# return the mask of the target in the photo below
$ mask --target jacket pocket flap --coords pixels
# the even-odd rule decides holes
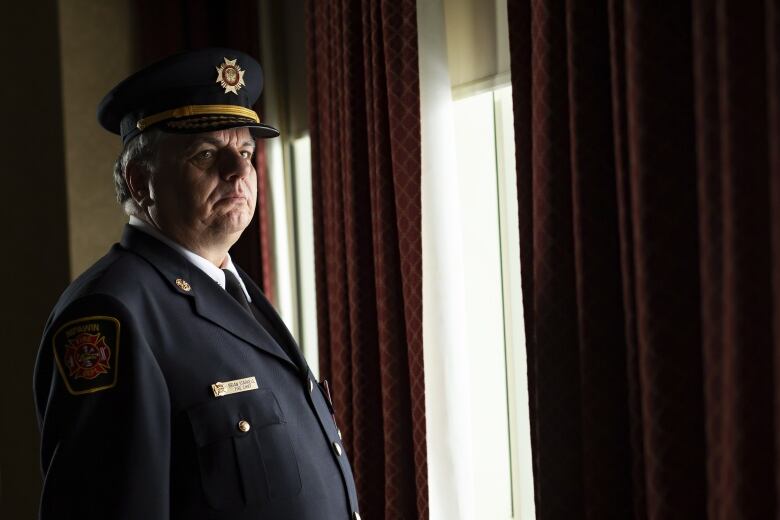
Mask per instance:
[[[204,446],[220,439],[243,436],[252,433],[252,429],[259,429],[272,424],[278,424],[284,422],[278,403],[273,393],[269,390],[258,389],[249,392],[217,398],[206,403],[197,405],[187,410],[192,427],[195,440],[198,446]]]

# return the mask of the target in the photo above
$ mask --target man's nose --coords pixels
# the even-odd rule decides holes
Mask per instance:
[[[229,180],[234,177],[243,177],[249,174],[252,167],[251,160],[245,159],[239,151],[231,150],[223,150],[219,158],[219,168],[220,174],[224,179]]]

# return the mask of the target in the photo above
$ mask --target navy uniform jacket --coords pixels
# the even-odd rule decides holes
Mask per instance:
[[[167,245],[128,225],[121,242],[65,290],[47,324],[35,368],[34,388],[42,440],[42,468],[45,479],[40,512],[42,519],[183,519],[322,520],[359,518],[355,486],[327,396],[313,377],[290,334],[255,284],[241,271],[261,325],[212,279]],[[212,384],[253,378],[258,388],[215,397]]]

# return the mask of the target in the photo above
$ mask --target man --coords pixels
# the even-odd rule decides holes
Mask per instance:
[[[256,173],[252,162],[256,138],[276,137],[279,131],[262,123],[251,108],[262,90],[262,70],[253,58],[230,49],[206,49],[172,56],[133,75],[114,88],[99,105],[98,120],[107,130],[121,135],[125,147],[114,168],[117,194],[130,219],[120,243],[70,285],[56,305],[47,324],[36,364],[34,387],[42,440],[42,467],[45,479],[41,504],[41,519],[225,519],[286,520],[360,519],[354,483],[326,391],[317,384],[292,337],[256,285],[232,263],[228,251],[252,219],[256,202]]]

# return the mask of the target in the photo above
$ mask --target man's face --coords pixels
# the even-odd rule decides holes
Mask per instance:
[[[148,182],[152,203],[148,208],[150,217],[162,231],[181,243],[194,249],[198,246],[236,240],[252,219],[256,203],[256,172],[253,165],[254,139],[245,127],[207,133],[188,135],[170,134],[163,139],[158,150],[157,166]]]

